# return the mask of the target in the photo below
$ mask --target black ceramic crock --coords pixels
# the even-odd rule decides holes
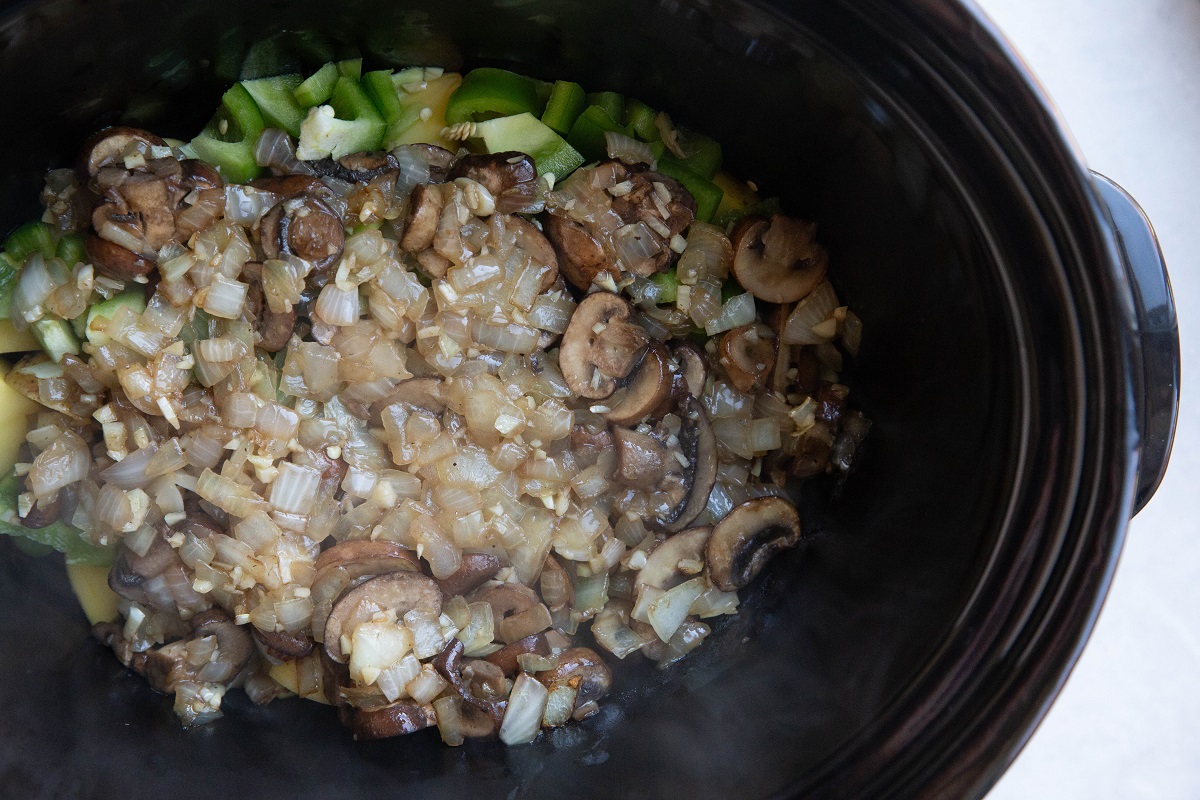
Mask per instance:
[[[819,222],[839,292],[867,323],[861,353],[849,370],[854,399],[876,422],[865,463],[843,487],[811,483],[800,492],[806,544],[771,567],[745,603],[686,664],[666,672],[622,664],[615,697],[597,716],[517,748],[486,742],[446,749],[432,732],[379,743],[354,743],[326,708],[295,700],[257,709],[232,692],[224,720],[184,732],[161,698],[92,640],[55,561],[26,559],[5,543],[0,575],[0,796],[26,798],[676,798],[973,798],[982,796],[1017,753],[1061,686],[1089,633],[1113,574],[1128,519],[1153,493],[1168,459],[1178,394],[1178,343],[1169,284],[1151,229],[1130,198],[1083,166],[1056,116],[1009,48],[977,10],[956,0],[812,0],[790,3],[562,0],[145,3],[128,0],[54,0],[8,7],[0,24],[0,106],[5,114],[0,162],[0,225],[15,225],[35,212],[40,172],[68,161],[77,143],[96,127],[124,120],[183,138],[198,130],[251,44],[286,29],[319,31],[382,64],[503,65],[634,95],[723,141],[729,167]]]

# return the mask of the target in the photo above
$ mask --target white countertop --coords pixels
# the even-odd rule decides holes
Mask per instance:
[[[1113,178],[1138,199],[1156,227],[1169,268],[1180,315],[1182,355],[1182,405],[1170,468],[1155,497],[1131,525],[1114,585],[1086,650],[1048,716],[987,800],[1198,800],[1200,792],[1200,407],[1190,401],[1200,370],[1200,0],[977,0],[1021,52],[1062,112],[1091,167]]]

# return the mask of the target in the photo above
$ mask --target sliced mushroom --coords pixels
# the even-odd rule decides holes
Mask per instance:
[[[314,641],[323,642],[328,618],[339,596],[356,582],[364,578],[391,574],[397,572],[420,572],[419,564],[410,552],[394,544],[380,541],[356,540],[331,547],[318,558],[317,567],[310,591],[310,597],[313,603],[312,630]],[[326,555],[349,545],[354,545],[356,550],[339,552],[331,556]]]
[[[538,632],[512,643],[485,657],[485,659],[501,668],[506,676],[514,676],[519,669],[518,656],[525,654],[533,654],[541,656],[550,656],[550,648],[545,635]]]
[[[180,682],[189,681],[224,684],[236,677],[252,655],[253,647],[250,635],[244,628],[235,624],[223,610],[212,609],[193,618],[193,631],[189,637],[160,647],[149,654],[145,660],[144,673],[152,687],[164,693],[173,693]],[[215,641],[215,650],[212,657],[200,666],[189,661],[188,643],[212,636]]]
[[[501,561],[495,555],[480,553],[463,553],[461,563],[458,569],[445,579],[435,579],[447,600],[458,595],[465,595],[494,577],[502,567]]]
[[[706,547],[706,561],[710,578],[715,586],[723,591],[735,591],[747,585],[774,555],[797,544],[801,536],[800,519],[795,507],[788,501],[778,497],[765,497],[751,500],[736,506],[714,527]]]
[[[559,656],[559,664],[555,669],[536,673],[535,678],[549,687],[556,683],[577,681],[576,709],[586,704],[598,702],[610,692],[612,684],[612,673],[610,669],[596,652],[588,648],[572,648],[562,652]]]
[[[279,195],[282,199],[302,194],[310,194],[320,197],[331,193],[327,186],[317,178],[307,175],[295,174],[263,177],[251,181],[249,185],[253,188]]]
[[[423,273],[431,279],[443,278],[452,265],[451,261],[431,249],[425,249],[416,253],[415,258]]]
[[[294,660],[308,656],[314,649],[314,642],[307,635],[284,632],[274,632],[266,633],[254,627],[252,631],[254,637],[260,644],[268,657],[279,662]]]
[[[667,538],[653,549],[647,559],[645,564],[638,573],[634,585],[634,598],[639,597],[646,586],[667,590],[696,576],[695,572],[688,571],[681,569],[680,565],[698,565],[702,568],[705,561],[706,547],[713,529],[706,526],[683,531]]]
[[[493,154],[465,154],[456,160],[448,176],[451,181],[462,176],[473,180],[485,187],[497,201],[497,210],[504,214],[523,207],[527,203],[519,201],[504,209],[499,206],[502,196],[515,190],[524,201],[533,194],[528,189],[533,187],[537,179],[537,171],[533,158],[516,150]]]
[[[445,203],[445,199],[441,190],[436,186],[419,184],[412,191],[403,234],[399,242],[401,250],[411,253],[418,253],[432,246]]]
[[[759,325],[746,325],[727,331],[720,339],[718,362],[725,370],[736,388],[746,394],[764,388],[775,365],[777,339]]]
[[[394,560],[407,563],[406,571],[420,571],[420,562],[412,551],[392,542],[380,540],[368,540],[364,539],[341,542],[321,552],[313,566],[318,573],[323,569],[343,566],[365,564],[383,561],[390,563]]]
[[[347,659],[341,648],[342,631],[351,632],[354,626],[367,620],[378,611],[395,610],[397,618],[414,609],[422,609],[437,614],[441,612],[442,596],[436,583],[428,577],[412,572],[397,572],[373,578],[344,594],[335,604],[325,624],[324,637],[324,646],[329,658],[344,664]]]
[[[419,143],[399,146],[390,152],[397,158],[397,163],[401,165],[414,162],[427,165],[428,171],[428,180],[420,180],[425,176],[418,174],[410,177],[409,184],[414,182],[425,183],[441,183],[446,181],[451,167],[455,159],[455,154],[448,150],[431,144]]]
[[[355,740],[375,740],[409,734],[436,725],[436,718],[432,705],[420,705],[408,700],[402,700],[374,711],[355,710],[351,718],[351,726]]]
[[[391,154],[378,151],[365,151],[346,155],[336,160],[328,158],[308,163],[318,175],[330,177],[350,183],[366,183],[390,172],[394,173],[398,171],[397,161]]]
[[[108,583],[111,590],[120,596],[144,606],[153,606],[152,598],[147,594],[145,587],[146,582],[163,574],[173,567],[182,565],[177,550],[169,545],[162,535],[156,534],[144,555],[139,556],[123,544],[119,546],[118,552],[108,576]]]
[[[84,181],[96,175],[103,167],[116,164],[123,166],[125,154],[136,152],[145,155],[149,154],[151,146],[165,146],[165,142],[159,137],[145,130],[123,126],[117,126],[104,129],[89,137],[82,148],[79,160],[79,170]]]
[[[610,422],[617,425],[634,425],[649,416],[662,413],[670,402],[674,376],[671,370],[666,348],[658,342],[651,342],[647,348],[641,362],[628,380],[618,399],[604,416]]]
[[[488,603],[492,608],[496,637],[499,641],[510,644],[531,635],[545,631],[552,623],[548,610],[533,590],[521,584],[513,583],[507,583],[476,592],[475,601]]]
[[[661,521],[663,528],[669,531],[679,531],[685,528],[701,514],[707,505],[716,478],[717,458],[715,436],[703,406],[689,396],[680,411],[684,423],[679,436],[681,447],[689,462],[691,482],[687,500],[676,512]]]
[[[462,642],[455,637],[432,662],[436,670],[452,684],[465,703],[486,714],[496,730],[500,727],[507,705],[507,699],[501,696],[482,696],[473,690],[477,682],[474,675],[464,675],[463,653],[464,647]],[[472,727],[477,731],[477,735],[488,735],[481,732],[485,727],[476,720]],[[467,710],[464,706],[464,717]]]
[[[705,352],[694,343],[685,341],[676,344],[673,349],[672,354],[679,363],[685,391],[698,400],[703,395],[706,385],[708,370],[708,361]]]
[[[60,519],[62,507],[62,489],[52,498],[45,498],[38,500],[25,516],[19,518],[22,526],[29,529],[39,529],[44,528],[56,522]]]
[[[613,432],[617,461],[614,479],[631,488],[668,495],[661,485],[668,472],[678,471],[674,458],[663,443],[649,434],[625,428],[616,428]],[[683,498],[673,498],[672,506],[682,502]],[[684,491],[681,480],[679,491]]]
[[[618,379],[625,378],[637,364],[649,342],[649,335],[639,326],[626,322],[631,312],[628,303],[616,295],[605,292],[598,292],[587,296],[577,307],[563,336],[559,357],[560,367],[570,390],[578,396],[593,399],[602,399],[611,395],[616,388]]]
[[[261,219],[259,232],[260,244],[267,259],[277,259],[283,254],[292,254],[314,265],[314,272],[323,272],[342,255],[345,241],[342,221],[329,205],[313,193],[304,192],[285,199],[270,209]]]
[[[120,281],[132,281],[149,273],[155,267],[154,262],[134,252],[93,234],[87,234],[85,241],[86,252],[89,261],[97,271],[106,276]]]
[[[543,216],[544,231],[556,251],[561,272],[573,286],[586,291],[599,279],[603,272],[614,284],[620,277],[620,271],[607,255],[601,243],[582,225],[560,214],[553,213]]]
[[[826,251],[815,240],[816,225],[812,223],[776,214],[767,219],[752,216],[744,218],[735,226],[731,238],[734,248],[733,271],[740,285],[759,299],[773,303],[792,303],[806,297],[824,280],[828,262]]]
[[[667,241],[675,234],[681,234],[695,218],[696,206],[694,197],[680,183],[669,177],[653,171],[632,171],[625,179],[630,185],[629,191],[613,198],[612,207],[627,223],[653,220],[665,226],[667,232],[654,231]],[[663,267],[673,254],[666,247],[659,259],[659,268]],[[652,229],[659,227],[651,223]]]

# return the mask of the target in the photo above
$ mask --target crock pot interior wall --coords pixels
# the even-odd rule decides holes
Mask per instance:
[[[93,643],[58,571],[6,548],[0,572],[1,642],[0,783],[28,797],[160,797],[165,786],[173,796],[384,797],[420,782],[423,797],[508,796],[520,784],[523,797],[761,797],[793,784],[832,755],[904,689],[959,615],[993,539],[998,505],[1005,497],[1013,450],[1014,384],[1005,301],[961,197],[931,145],[894,105],[810,41],[769,15],[735,4],[560,2],[428,3],[220,2],[154,6],[130,2],[45,3],[1,26],[0,96],[10,113],[0,158],[0,221],[9,227],[33,214],[43,168],[67,164],[81,138],[103,123],[128,122],[186,138],[203,123],[219,99],[219,54],[284,28],[317,30],[360,45],[375,63],[506,64],[546,78],[561,77],[639,97],[721,140],[730,172],[753,178],[791,210],[818,220],[840,294],[867,322],[862,355],[849,369],[853,401],[875,420],[867,461],[843,488],[814,483],[802,493],[809,543],[772,566],[736,618],[725,621],[685,667],[664,673],[621,666],[617,701],[583,724],[551,732],[533,746],[508,749],[492,742],[444,749],[434,732],[382,743],[354,744],[327,709],[294,701],[258,709],[231,693],[228,718],[200,731],[179,731],[165,700]],[[812,2],[793,11],[817,30],[841,11]]]

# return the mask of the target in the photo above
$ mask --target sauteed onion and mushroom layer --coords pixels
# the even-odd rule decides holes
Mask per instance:
[[[611,659],[646,658],[666,668],[700,645],[772,557],[802,540],[801,520],[786,488],[792,480],[848,471],[869,426],[838,379],[844,354],[855,355],[862,327],[825,279],[828,261],[813,224],[775,212],[733,215],[720,225],[686,185],[659,168],[688,157],[679,131],[658,114],[656,149],[629,132],[602,131],[603,154],[586,165],[547,170],[566,151],[503,149],[439,106],[437,135],[399,144],[377,136],[370,151],[339,152],[327,135],[334,108],[317,104],[295,136],[266,124],[249,142],[252,177],[239,184],[215,139],[184,145],[135,128],[107,128],[88,141],[75,168],[49,173],[43,221],[5,249],[16,268],[10,324],[33,333],[41,351],[24,357],[6,376],[9,386],[37,403],[10,480],[16,500],[7,524],[63,535],[104,556],[118,614],[96,622],[95,632],[127,666],[170,695],[185,725],[217,718],[225,691],[238,686],[257,704],[293,694],[334,705],[358,738],[382,738],[435,726],[448,745],[491,735],[513,745],[594,711],[612,687]],[[426,73],[411,95],[448,76]]]

